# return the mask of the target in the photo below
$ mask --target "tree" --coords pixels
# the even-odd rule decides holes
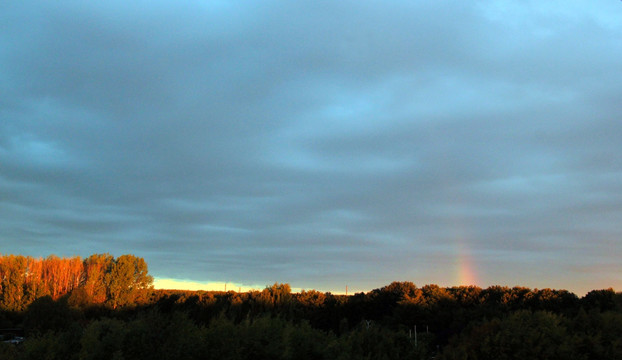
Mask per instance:
[[[26,257],[10,255],[0,258],[0,288],[2,291],[2,295],[0,301],[1,308],[11,311],[21,311],[24,307],[23,296],[24,298],[24,285],[25,275],[27,272],[27,268]]]
[[[0,359],[7,360],[15,360],[19,359],[19,354],[17,349],[15,345],[7,343],[1,342],[0,343]]]
[[[520,310],[501,320],[497,318],[474,327],[453,340],[448,347],[444,350],[442,359],[561,359],[572,359],[574,355],[572,349],[566,329],[563,325],[561,316],[548,312],[541,311],[533,312],[526,310]]]
[[[81,340],[80,360],[102,360],[113,359],[116,355],[117,359],[122,352],[122,347],[123,341],[127,332],[126,328],[126,324],[119,320],[104,318],[103,319],[92,322],[85,330]]]
[[[112,265],[110,272],[105,275],[105,282],[107,286],[108,296],[108,302],[114,310],[119,306],[130,304],[143,300],[145,295],[145,290],[152,288],[153,278],[148,273],[147,265],[143,258],[136,257],[133,255],[122,255],[116,259]]]
[[[599,290],[593,290],[589,292],[581,299],[581,303],[588,309],[597,309],[603,311],[614,310],[616,307],[616,295],[615,291],[611,288],[607,289]]]
[[[289,284],[285,283],[286,284],[280,283],[276,283],[271,286],[266,288],[271,295],[275,305],[285,302],[291,301],[291,288]]]
[[[100,304],[105,302],[107,298],[107,290],[105,278],[106,274],[110,272],[113,264],[114,264],[114,259],[112,255],[108,254],[94,254],[84,260],[84,273],[82,279],[82,285],[88,297],[94,303]]]
[[[122,353],[125,359],[144,360],[157,359],[161,360],[186,359],[190,360],[200,358],[202,344],[201,331],[185,313],[177,312],[166,314],[155,311],[148,311],[138,315],[136,319],[124,325],[126,332],[125,338],[123,342]]]
[[[79,313],[69,307],[65,297],[55,301],[49,295],[44,297],[39,298],[29,305],[25,313],[23,323],[28,336],[38,334],[43,334],[49,331],[63,331],[69,328],[71,324],[79,318]]]

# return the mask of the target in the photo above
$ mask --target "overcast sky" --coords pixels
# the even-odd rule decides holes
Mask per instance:
[[[154,277],[263,286],[284,281],[295,287],[340,292],[346,287],[366,292],[398,280],[445,286],[464,284],[564,288],[581,295],[590,289],[622,288],[622,2],[613,0],[581,1],[223,1],[8,1],[0,2],[0,252],[39,257],[131,253],[145,258]]]

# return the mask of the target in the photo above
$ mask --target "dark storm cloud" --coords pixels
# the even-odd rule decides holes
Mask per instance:
[[[345,282],[366,290],[398,279],[457,284],[461,256],[470,255],[481,285],[495,284],[562,287],[578,291],[601,286],[620,286],[610,274],[621,271],[615,260],[622,250],[619,244],[622,207],[620,101],[622,36],[620,4],[474,2],[462,4],[411,2],[387,4],[376,2],[210,2],[203,4],[189,1],[172,4],[109,2],[97,5],[81,2],[23,2],[0,5],[0,139],[0,251],[39,256],[130,252],[146,258],[155,276],[258,284],[284,281],[300,287],[341,288]]]

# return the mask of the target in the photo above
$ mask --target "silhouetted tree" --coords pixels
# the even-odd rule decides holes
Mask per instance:
[[[49,331],[66,331],[76,321],[80,318],[80,313],[76,310],[72,309],[68,306],[66,297],[55,301],[49,295],[38,299],[29,305],[25,313],[23,322],[25,330],[28,336],[40,334],[44,334]]]

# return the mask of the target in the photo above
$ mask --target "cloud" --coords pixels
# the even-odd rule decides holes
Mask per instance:
[[[0,15],[0,107],[0,250],[44,257],[50,253],[87,256],[94,252],[131,253],[145,257],[156,277],[221,282],[257,283],[290,282],[295,287],[342,289],[345,283],[364,290],[400,279],[454,285],[460,247],[467,249],[478,271],[480,285],[515,282],[528,286],[568,288],[580,292],[595,286],[620,286],[611,275],[618,249],[621,181],[619,106],[621,38],[620,4],[474,2],[461,4],[428,3],[326,2],[119,3],[93,4],[64,1],[2,4]]]

